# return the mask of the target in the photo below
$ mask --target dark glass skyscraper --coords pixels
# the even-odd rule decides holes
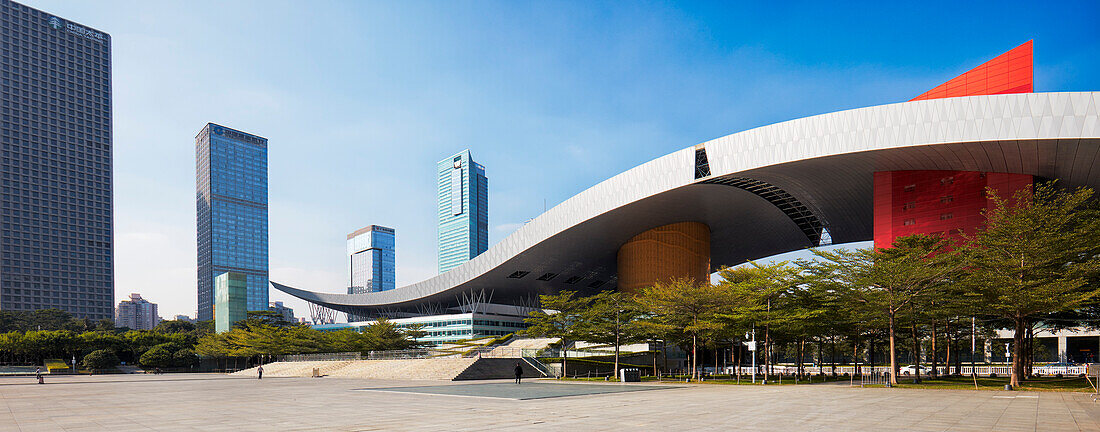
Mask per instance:
[[[268,310],[268,198],[267,139],[208,122],[196,138],[197,186],[198,305],[198,320],[213,320],[214,280],[220,274],[231,271],[245,275],[247,279],[247,311]]]
[[[97,319],[112,318],[114,298],[113,274],[112,185],[111,38],[105,33],[8,0],[0,0],[0,97],[2,101],[0,123],[0,165],[2,229],[0,233],[0,310],[62,309],[82,318]]]

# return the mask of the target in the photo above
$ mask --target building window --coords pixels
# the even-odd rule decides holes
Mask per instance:
[[[903,226],[908,226],[915,225],[915,219],[910,218],[903,221]]]
[[[953,214],[951,213],[944,213],[940,215],[940,220],[946,220],[953,219]]]
[[[951,176],[947,177],[941,178],[941,185],[948,185],[953,184],[954,178],[953,176]]]
[[[941,198],[941,203],[949,203],[953,202],[953,196],[951,195],[946,195],[942,197]]]
[[[908,202],[904,205],[903,209],[906,210],[914,209],[916,203],[914,202]]]
[[[916,186],[915,184],[911,184],[904,187],[904,192],[911,192],[915,191]]]
[[[711,172],[709,168],[709,164],[705,150],[705,148],[698,148],[695,152],[695,179],[699,179],[707,177],[711,175]]]

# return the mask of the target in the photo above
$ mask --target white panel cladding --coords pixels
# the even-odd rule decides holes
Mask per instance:
[[[926,146],[930,157],[950,157],[950,151],[939,153],[936,144],[988,141],[1018,141],[1022,163],[1036,164],[1035,140],[1100,138],[1100,92],[1075,92],[1071,93],[1039,93],[965,97],[907,102],[849,110],[793,120],[744,131],[705,142],[712,178],[763,167],[814,158],[875,150]],[[384,292],[352,295],[316,293],[291,289],[294,294],[309,300],[342,304],[381,305],[410,301],[451,289],[493,269],[533,246],[575,225],[620,207],[694,182],[694,150],[693,146],[653,160],[604,181],[570,198],[529,222],[479,256],[439,276],[408,286]],[[987,167],[972,166],[967,169],[979,170]]]

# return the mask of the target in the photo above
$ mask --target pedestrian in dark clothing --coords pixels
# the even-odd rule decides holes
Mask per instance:
[[[514,370],[515,376],[515,383],[520,385],[523,372],[523,370],[520,363],[517,362]]]
[[[44,380],[42,374],[40,366],[38,369],[37,367],[35,372],[38,384],[44,384]]]
[[[262,379],[263,372],[263,368],[261,364],[257,369],[258,373],[258,379]]]

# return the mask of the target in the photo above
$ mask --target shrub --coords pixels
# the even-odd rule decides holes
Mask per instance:
[[[174,366],[187,368],[198,364],[199,360],[198,356],[194,352],[193,350],[184,348],[173,354],[173,364]]]
[[[999,376],[995,373],[990,373],[989,376],[989,378],[996,378]]]
[[[85,356],[83,360],[83,367],[92,371],[93,372],[111,369],[117,366],[120,362],[116,354],[109,350],[96,350]]]
[[[146,368],[165,368],[170,366],[173,360],[173,354],[167,347],[161,346],[157,346],[143,353],[139,359],[139,363]]]

